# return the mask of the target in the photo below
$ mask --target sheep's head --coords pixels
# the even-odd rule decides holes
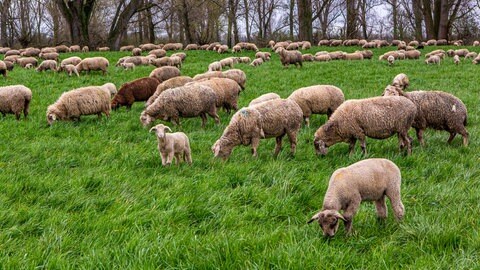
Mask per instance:
[[[154,122],[155,119],[149,115],[144,111],[141,113],[140,120],[144,127],[148,126],[149,125]]]
[[[167,131],[172,132],[172,131],[169,127],[162,124],[159,124],[151,128],[149,132],[155,132],[156,136],[160,139],[164,139]]]
[[[346,220],[338,211],[334,210],[324,210],[314,215],[308,222],[309,223],[313,222],[313,221],[317,220],[322,229],[323,233],[324,236],[333,237],[336,233],[338,229],[339,225],[339,220],[341,220],[346,221]]]
[[[224,160],[229,159],[227,158],[231,155],[233,148],[226,140],[218,139],[212,147],[211,149],[214,154],[214,157],[218,158],[222,158]]]
[[[48,125],[52,125],[54,121],[55,122],[57,119],[57,115],[53,113],[47,113],[47,121]]]
[[[388,85],[385,89],[383,93],[382,92],[382,96],[400,96],[401,90],[402,89],[398,86],[396,85]]]
[[[335,128],[336,123],[332,122],[328,122],[322,126],[315,132],[314,141],[314,145],[316,152],[317,155],[326,155],[328,152],[328,147],[334,144],[338,141],[342,140],[336,135]]]

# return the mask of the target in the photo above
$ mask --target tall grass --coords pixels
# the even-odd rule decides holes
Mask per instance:
[[[295,158],[289,155],[287,140],[278,158],[273,158],[274,140],[261,140],[258,159],[252,158],[249,147],[237,147],[228,161],[215,160],[209,148],[221,134],[232,116],[220,111],[221,125],[215,125],[211,117],[203,130],[200,118],[182,119],[182,128],[168,124],[174,131],[181,130],[189,136],[193,153],[193,166],[162,167],[154,136],[141,126],[139,119],[144,104],[136,103],[130,112],[123,108],[112,113],[110,119],[84,116],[80,122],[58,122],[47,128],[45,113],[47,106],[55,101],[62,92],[79,87],[113,82],[119,87],[124,83],[149,74],[153,67],[139,67],[132,71],[117,70],[113,64],[127,53],[111,52],[104,54],[112,63],[106,76],[96,73],[69,78],[65,73],[42,73],[16,68],[0,85],[24,84],[34,92],[28,120],[16,121],[12,114],[0,119],[0,268],[11,269],[27,268],[68,269],[116,268],[129,269],[171,268],[212,269],[267,268],[290,269],[360,268],[366,269],[405,268],[443,268],[470,269],[478,267],[480,244],[478,213],[480,197],[479,144],[478,67],[466,61],[456,67],[449,58],[439,66],[426,66],[422,60],[397,61],[393,67],[375,59],[387,49],[377,49],[373,60],[348,62],[304,63],[303,68],[282,68],[278,56],[257,68],[240,64],[236,66],[245,71],[248,79],[246,90],[240,95],[240,106],[246,106],[251,99],[273,90],[285,98],[296,88],[317,84],[331,84],[340,87],[348,99],[378,96],[397,73],[405,72],[410,78],[411,89],[440,90],[452,93],[464,101],[469,111],[468,126],[470,145],[464,148],[458,136],[450,146],[446,142],[449,133],[429,130],[425,133],[426,147],[420,147],[415,139],[412,156],[406,156],[398,151],[396,138],[385,140],[367,140],[368,156],[362,156],[358,144],[355,155],[348,157],[348,144],[333,145],[326,157],[314,156],[313,135],[316,129],[326,121],[326,117],[316,115],[311,118],[311,128],[301,128]],[[364,203],[355,217],[353,236],[345,236],[342,225],[334,239],[324,239],[318,226],[305,223],[321,206],[330,175],[336,169],[370,157],[383,157],[394,161],[403,172],[402,195],[406,213],[404,222],[396,223],[391,214],[385,224],[376,222],[374,204]],[[209,63],[228,56],[206,51],[189,51],[181,74],[191,76],[205,71]],[[241,56],[253,57],[255,53],[245,52]],[[326,49],[315,47],[309,53]],[[357,48],[340,48],[349,52]],[[81,57],[101,54],[92,52]]]

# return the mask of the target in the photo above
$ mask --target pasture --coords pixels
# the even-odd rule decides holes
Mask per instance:
[[[326,116],[313,115],[310,128],[302,127],[298,137],[297,152],[293,158],[289,153],[289,145],[285,137],[283,150],[277,158],[273,158],[275,139],[261,140],[257,159],[251,157],[250,148],[242,146],[236,147],[227,162],[214,158],[210,148],[221,135],[231,116],[220,110],[221,125],[216,125],[210,117],[204,130],[200,118],[181,119],[182,128],[166,123],[175,131],[181,130],[189,136],[192,149],[193,165],[162,167],[155,136],[140,124],[139,118],[144,103],[136,103],[129,112],[124,107],[99,120],[96,116],[83,116],[80,122],[57,122],[47,128],[45,109],[65,91],[84,86],[112,82],[119,88],[123,83],[149,75],[154,66],[138,67],[132,72],[113,67],[117,60],[129,52],[77,53],[81,57],[104,55],[111,61],[107,76],[96,72],[78,77],[69,77],[64,73],[41,73],[16,67],[6,79],[0,78],[0,85],[24,84],[33,91],[29,120],[16,121],[12,114],[0,119],[0,269],[82,269],[105,268],[134,269],[253,269],[323,269],[327,268],[376,269],[391,268],[432,269],[471,269],[477,267],[480,250],[480,223],[477,215],[480,211],[480,147],[478,138],[480,117],[478,67],[465,60],[457,67],[450,57],[439,66],[425,66],[423,55],[437,47],[426,47],[420,60],[397,61],[392,68],[377,57],[391,48],[375,49],[373,60],[357,61],[307,62],[302,68],[283,68],[277,55],[272,54],[272,60],[256,68],[243,64],[235,65],[247,73],[247,86],[239,99],[240,107],[247,105],[251,99],[268,92],[275,92],[284,98],[297,88],[318,84],[332,84],[343,90],[346,99],[379,96],[397,73],[406,73],[410,79],[410,89],[447,91],[459,97],[468,109],[469,147],[464,147],[458,134],[451,145],[447,145],[448,132],[428,130],[425,134],[426,147],[420,147],[412,129],[409,134],[415,138],[411,157],[399,152],[396,136],[386,140],[367,139],[368,156],[363,157],[358,143],[354,156],[348,157],[348,144],[333,145],[325,157],[316,157],[313,145],[313,132],[326,121]],[[402,173],[402,197],[406,212],[403,222],[395,223],[389,203],[389,216],[385,224],[376,221],[375,204],[363,203],[353,222],[354,235],[345,236],[343,223],[334,239],[325,239],[318,224],[305,224],[321,207],[330,175],[336,170],[368,157],[388,158],[398,165]],[[191,76],[205,72],[209,63],[230,56],[209,51],[188,51],[181,74]],[[323,50],[355,51],[357,47],[327,48],[315,47],[305,52],[313,53]],[[253,51],[238,54],[253,57]],[[76,54],[60,54],[62,59]],[[478,51],[478,47],[467,47],[472,51]]]

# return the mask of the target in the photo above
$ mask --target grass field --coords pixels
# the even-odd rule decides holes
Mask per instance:
[[[24,84],[33,90],[29,120],[16,121],[12,114],[0,119],[0,269],[90,269],[97,268],[132,269],[173,268],[186,269],[324,269],[329,268],[348,269],[472,269],[477,268],[480,249],[479,213],[480,209],[480,147],[477,137],[479,130],[479,67],[468,61],[456,67],[450,58],[439,66],[426,66],[422,60],[399,61],[392,67],[376,59],[388,48],[375,50],[373,60],[355,62],[305,63],[303,68],[282,68],[278,56],[258,68],[240,64],[236,66],[247,73],[247,87],[240,97],[241,107],[262,93],[276,92],[285,98],[295,89],[316,84],[331,84],[341,88],[347,99],[378,96],[397,73],[405,72],[410,78],[411,89],[442,90],[452,93],[464,101],[468,109],[469,146],[464,148],[458,135],[451,146],[447,144],[448,133],[428,130],[425,135],[427,146],[422,148],[415,139],[411,157],[398,152],[396,136],[387,140],[367,140],[368,156],[362,156],[358,143],[355,155],[348,157],[348,144],[333,145],[326,157],[316,157],[313,146],[313,134],[326,120],[325,116],[313,115],[310,128],[301,128],[295,157],[290,156],[287,142],[278,158],[273,158],[274,140],[261,140],[258,159],[252,158],[248,147],[237,147],[228,161],[214,159],[210,149],[232,117],[220,111],[221,125],[216,126],[211,118],[202,130],[200,118],[182,119],[182,131],[189,136],[193,153],[193,166],[162,167],[154,135],[141,126],[139,119],[144,103],[136,103],[130,112],[123,108],[112,113],[110,119],[84,116],[80,122],[58,122],[47,128],[45,113],[47,106],[55,101],[62,92],[83,86],[113,82],[119,87],[125,82],[148,75],[154,67],[139,67],[132,72],[117,69],[112,65],[126,53],[112,52],[105,54],[112,64],[106,77],[98,73],[69,78],[66,74],[43,73],[15,68],[7,80],[0,79],[0,85]],[[336,169],[370,157],[388,158],[399,166],[403,175],[402,195],[407,214],[403,222],[395,223],[391,210],[386,224],[377,223],[374,204],[364,202],[353,221],[354,234],[346,237],[342,224],[334,239],[324,239],[319,225],[307,225],[306,221],[321,207],[330,175]],[[229,56],[206,51],[189,51],[181,74],[191,76],[204,72],[210,62]],[[315,47],[308,52],[339,49]],[[175,132],[180,129],[167,122]],[[339,48],[351,52],[357,48]],[[92,52],[79,57],[101,54]],[[253,57],[254,53],[240,54]],[[434,49],[426,48],[422,54]]]

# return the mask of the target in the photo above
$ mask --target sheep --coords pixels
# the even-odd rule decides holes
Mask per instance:
[[[402,90],[406,89],[409,85],[409,79],[407,75],[403,73],[399,73],[401,74],[396,75],[393,80],[392,83],[393,86],[396,86],[402,89]]]
[[[250,57],[239,57],[238,60],[238,62],[247,64],[250,63],[252,62],[250,61],[252,61]]]
[[[440,65],[441,60],[439,56],[437,55],[433,55],[431,56],[425,60],[425,62],[427,65],[432,64],[436,64]]]
[[[474,52],[469,52],[466,56],[465,54],[465,59],[471,59],[469,58],[475,59],[477,57],[478,53]]]
[[[335,60],[344,59],[345,57],[345,53],[341,51],[337,51],[333,52],[329,52],[328,55],[330,56],[331,60]]]
[[[227,78],[211,78],[206,80],[198,81],[193,82],[198,83],[209,87],[215,91],[216,97],[216,105],[217,109],[222,107],[226,110],[229,115],[231,109],[238,110],[238,100],[239,94],[241,90],[240,86],[234,80]]]
[[[396,86],[387,86],[384,91],[383,96],[400,96],[405,97],[413,102],[417,108],[417,114],[411,127],[415,128],[417,137],[421,145],[424,146],[423,134],[425,129],[430,128],[437,130],[445,130],[449,132],[450,136],[447,142],[451,143],[457,133],[462,135],[464,147],[468,145],[468,139],[469,135],[465,127],[467,123],[467,111],[466,107],[462,101],[453,95],[442,91],[419,91],[405,92],[400,88]]]
[[[99,47],[98,50],[100,52],[105,52],[110,51],[110,48],[108,47]]]
[[[92,57],[90,58],[86,58],[76,65],[77,71],[80,72],[85,71],[88,73],[93,70],[101,70],[104,76],[107,72],[107,69],[109,65],[109,61],[106,58],[102,57]]]
[[[116,110],[122,106],[126,106],[129,111],[135,101],[146,101],[155,93],[156,89],[160,82],[156,78],[148,77],[143,77],[145,78],[140,78],[122,85],[118,92],[114,97],[111,102],[111,109]]]
[[[389,55],[387,59],[389,66],[390,66],[394,65],[395,59],[396,58],[392,55],[390,55],[390,57]]]
[[[222,66],[220,62],[218,61],[216,61],[209,64],[208,69],[208,71],[220,71],[222,70]]]
[[[215,157],[219,157],[225,160],[229,157],[234,147],[241,144],[246,146],[251,144],[252,150],[252,156],[257,157],[257,149],[261,138],[267,138],[276,137],[276,143],[274,157],[278,156],[282,146],[282,139],[286,134],[290,140],[291,155],[295,154],[297,138],[297,134],[301,126],[302,118],[302,110],[293,100],[285,99],[275,99],[259,103],[251,107],[243,108],[234,114],[229,124],[225,129],[221,137],[216,141],[212,147],[212,151]]]
[[[34,67],[33,64],[29,63],[28,62],[25,66],[25,69],[32,69]]]
[[[19,55],[9,55],[11,56],[4,57],[3,61],[8,61],[14,63],[16,63],[19,58],[20,60],[21,56]]]
[[[59,45],[55,47],[56,51],[56,52],[61,53],[65,53],[70,52],[70,48],[68,46],[64,45]],[[44,59],[47,60],[51,60],[49,59]]]
[[[59,55],[58,53],[54,52],[50,53],[40,53],[40,58],[42,58],[44,60],[51,60],[58,61]]]
[[[79,52],[81,51],[81,47],[78,45],[73,45],[69,47],[69,51],[72,52]]]
[[[190,165],[192,164],[191,150],[189,140],[186,134],[182,132],[167,133],[167,131],[173,132],[169,127],[162,124],[159,124],[151,128],[149,132],[155,132],[157,139],[158,143],[157,147],[161,157],[162,162],[162,166],[170,166],[174,157],[175,157],[175,164],[178,166],[182,159]]]
[[[100,86],[90,86],[72,90],[67,92],[64,92],[54,104],[48,106],[46,114],[48,125],[52,125],[56,120],[80,120],[80,115],[87,115],[96,114],[100,118],[103,112],[108,118],[110,114],[110,95]]]
[[[135,47],[134,45],[127,45],[125,46],[121,46],[119,49],[120,52],[128,51],[132,51]]]
[[[29,105],[32,98],[32,91],[28,88],[23,85],[14,85],[8,86],[0,87],[0,111],[4,117],[8,114],[15,114],[17,120],[19,120],[22,112],[23,112],[25,120],[27,118],[29,111]]]
[[[220,54],[228,52],[228,48],[229,49],[227,45],[222,45],[218,48],[217,52]]]
[[[4,78],[8,77],[7,76],[8,71],[7,70],[7,66],[5,62],[1,60],[0,61],[0,74],[3,75]]]
[[[181,58],[182,63],[184,60],[185,62],[186,57],[187,57],[186,53],[180,52],[176,53],[175,53],[170,56],[171,57],[177,57]]]
[[[267,101],[275,99],[279,99],[281,98],[278,94],[274,93],[266,93],[256,98],[251,101],[250,102],[248,106],[250,107],[251,106]]]
[[[18,50],[9,50],[5,53],[4,57],[5,55],[5,57],[15,55],[19,55],[22,53]]]
[[[32,57],[22,57],[17,59],[16,62],[19,66],[25,68],[27,64],[31,64],[36,67],[38,64],[38,62],[36,58]]]
[[[268,43],[268,46],[266,47],[273,48],[275,46],[276,42],[274,40],[270,40]]]
[[[440,49],[432,51],[431,52],[426,54],[425,57],[425,58],[429,58],[430,56],[437,55],[443,58],[444,58],[444,57],[446,53],[444,50]]]
[[[162,57],[157,59],[151,59],[149,60],[150,64],[151,64],[157,67],[168,66],[174,66],[171,57],[167,56]]]
[[[87,46],[83,46],[82,48],[82,52],[89,52],[89,47]]]
[[[218,71],[207,71],[207,72],[195,75],[193,78],[193,80],[197,81],[210,78],[216,77],[220,78],[224,78],[225,77],[223,73],[224,72]]]
[[[34,48],[29,48],[24,51],[20,53],[22,54],[19,55],[26,57],[35,57],[39,56],[39,55],[41,51],[40,49]]]
[[[414,103],[408,99],[403,97],[375,97],[371,98],[355,100],[349,100],[340,105],[327,122],[323,125],[315,132],[314,143],[315,149],[317,154],[326,155],[329,147],[339,142],[349,142],[350,155],[353,154],[356,141],[360,140],[363,154],[367,155],[366,146],[366,137],[378,139],[386,139],[397,133],[399,141],[399,145],[401,149],[407,146],[407,154],[411,154],[411,144],[407,133],[411,126],[417,113],[417,109]]]
[[[166,67],[160,67],[155,69],[150,73],[149,77],[153,77],[159,80],[160,84],[161,83],[171,78],[175,77],[180,76],[180,71],[178,68],[169,66],[164,66]]]
[[[83,60],[79,57],[75,56],[71,57],[65,59],[61,61],[60,66],[61,67],[63,67],[70,64],[73,65],[77,65]]]
[[[232,47],[232,52],[235,53],[243,51],[242,50],[240,46],[236,45]]]
[[[119,65],[125,69],[123,70],[133,70],[135,69],[135,65],[132,63],[122,63]]]
[[[264,61],[266,61],[270,60],[271,56],[271,54],[267,52],[258,52],[255,54],[255,58],[260,58]]]
[[[421,54],[421,52],[417,50],[407,50],[409,51],[405,51],[405,58],[410,59],[419,59]]]
[[[147,54],[149,55],[153,55],[157,58],[160,58],[166,56],[166,51],[162,49],[154,49],[156,50],[152,50]]]
[[[142,52],[143,51],[139,48],[133,48],[132,51],[132,56],[141,56]]]
[[[476,65],[477,64],[480,62],[480,55],[478,55],[478,56],[473,59],[475,60],[472,60],[472,63]]]
[[[177,67],[177,68],[181,68],[182,64],[182,58],[179,56],[172,56],[170,57],[171,63],[171,65]]]
[[[111,83],[105,83],[104,85],[100,86],[103,90],[109,94],[111,98],[112,97],[113,98],[117,92],[117,88],[116,88],[115,84]]]
[[[295,64],[295,66],[299,66],[302,67],[302,61],[303,63],[302,54],[298,51],[287,51],[287,50],[283,48],[279,48],[278,54],[279,52],[281,62],[284,67],[288,67],[289,64]]]
[[[191,84],[167,90],[161,93],[156,100],[141,113],[140,120],[143,125],[147,126],[152,123],[157,119],[161,119],[167,121],[171,121],[176,125],[180,125],[179,117],[193,117],[200,116],[202,119],[202,126],[204,129],[207,119],[206,114],[207,114],[214,118],[216,123],[219,124],[220,120],[216,110],[216,95],[213,89],[199,84]]]
[[[185,48],[185,50],[198,50],[199,46],[196,44],[188,44]]]
[[[250,64],[250,66],[256,67],[261,65],[264,62],[262,58],[257,58],[253,60]]]
[[[455,65],[458,65],[460,63],[460,59],[458,55],[455,55],[453,59]]]
[[[337,87],[330,85],[315,85],[312,86],[300,88],[294,91],[288,98],[296,102],[302,110],[303,116],[306,126],[310,126],[310,116],[313,114],[327,114],[328,119],[332,114],[345,100],[342,90]]]
[[[145,43],[147,44],[142,44],[138,47],[143,51],[151,51],[156,49],[160,49],[160,46],[150,43]],[[132,48],[133,50],[133,45]]]
[[[235,57],[229,57],[224,59],[223,59],[219,61],[221,65],[222,69],[223,68],[227,66],[231,68],[233,68],[235,63],[237,63],[237,58]]]
[[[315,55],[314,60],[316,61],[327,62],[332,60],[330,55],[328,54],[323,54],[319,55]]]
[[[373,55],[373,52],[370,50],[363,50],[359,51],[355,51],[355,53],[359,53],[362,54],[364,59],[372,59]]]
[[[324,199],[322,210],[315,214],[308,222],[318,221],[324,236],[333,237],[337,231],[339,226],[339,219],[344,222],[346,233],[350,235],[352,228],[353,218],[359,208],[362,201],[375,201],[378,219],[387,219],[387,207],[385,201],[385,196],[389,198],[396,220],[399,221],[403,219],[405,213],[405,209],[401,199],[401,173],[397,165],[388,159],[376,158],[372,158],[357,162],[347,167],[338,169],[332,174]],[[342,209],[343,214],[339,213]]]
[[[187,76],[177,76],[179,77],[174,77],[167,80],[159,84],[156,89],[154,94],[147,100],[145,104],[145,108],[152,104],[161,93],[166,90],[172,88],[174,88],[182,86],[194,80],[191,77]]]
[[[45,60],[37,67],[36,71],[39,72],[40,72],[44,71],[49,70],[57,71],[57,62],[53,60]]]
[[[164,45],[162,49],[167,50],[165,51],[172,50],[182,50],[183,48],[183,44],[181,43],[168,43]]]
[[[348,53],[344,55],[344,59],[347,60],[363,60],[363,54],[359,53]]]
[[[480,42],[477,40],[473,42],[473,46],[476,47],[476,46],[480,46]]]
[[[305,41],[302,46],[302,50],[312,49],[311,48],[311,43],[307,41]]]
[[[302,56],[302,60],[305,62],[310,62],[314,61],[314,56],[311,54],[303,54]]]
[[[77,70],[75,65],[69,64],[67,65],[62,66],[64,67],[60,67],[56,70],[58,71],[62,71],[62,70],[66,72],[69,76],[72,76],[73,72],[78,78],[79,76],[78,70]]]
[[[229,78],[237,82],[243,91],[245,88],[246,80],[247,80],[245,72],[239,69],[231,69],[226,71],[225,71],[221,74],[223,74],[223,77]]]
[[[9,61],[4,60],[3,62],[5,63],[7,71],[12,71],[14,67],[14,63]],[[6,77],[6,74],[5,75]]]

